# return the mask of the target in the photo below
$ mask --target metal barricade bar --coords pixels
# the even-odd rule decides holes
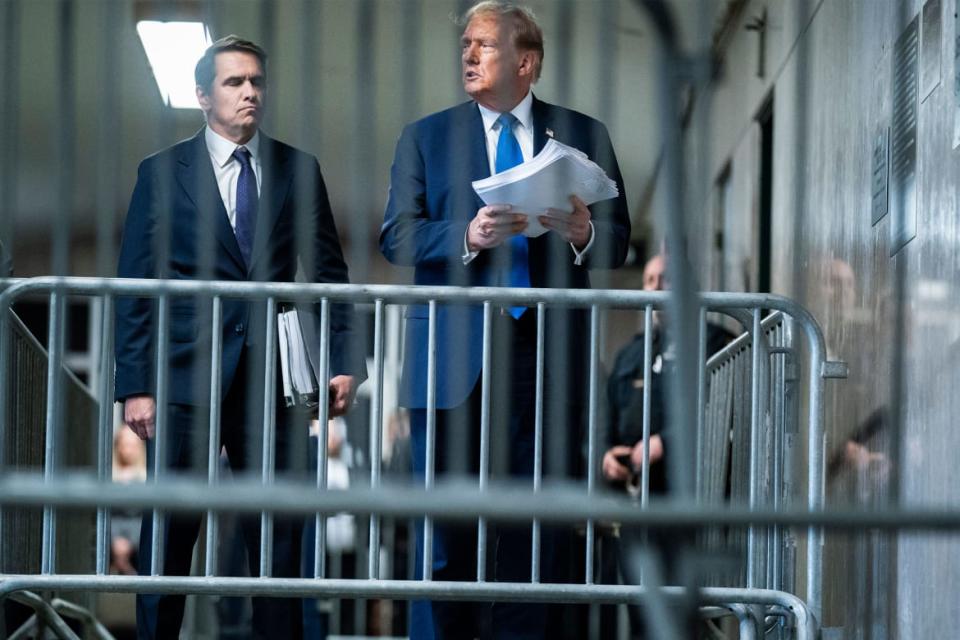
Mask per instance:
[[[316,477],[316,486],[318,491],[326,491],[328,481],[328,433],[329,387],[321,383],[318,393],[318,431]],[[318,511],[315,515],[316,531],[314,545],[314,578],[326,578],[326,517]],[[329,340],[330,320],[330,307],[328,298],[321,298],[321,330],[320,361],[319,368],[321,378],[328,379],[330,368]]]
[[[222,349],[217,328],[222,317],[222,298],[266,300],[266,336],[276,331],[277,300],[321,303],[322,368],[325,377],[329,370],[329,301],[375,303],[375,399],[370,448],[379,459],[383,384],[383,339],[384,305],[428,301],[429,341],[427,405],[427,461],[424,485],[428,496],[435,492],[437,384],[436,327],[439,303],[484,304],[483,440],[480,453],[480,492],[488,491],[492,303],[537,307],[537,415],[533,496],[542,496],[544,316],[547,306],[590,308],[590,341],[587,499],[595,493],[599,391],[599,309],[644,309],[646,380],[651,372],[653,309],[665,307],[669,294],[659,292],[430,287],[99,279],[77,278],[40,278],[18,283],[0,295],[1,316],[19,296],[47,291],[54,302],[68,295],[90,295],[154,297],[159,299],[156,362],[157,384],[157,424],[154,483],[161,491],[168,483],[165,477],[168,422],[166,407],[170,296],[212,296],[213,338],[211,346],[211,431],[209,443],[207,489],[224,490],[217,482],[219,386],[217,367]],[[758,433],[762,410],[757,373],[765,367],[756,364],[767,359],[759,345],[765,343],[760,308],[778,309],[799,318],[810,342],[811,372],[822,372],[825,352],[818,326],[800,306],[780,296],[740,294],[702,294],[698,299],[698,352],[705,354],[705,310],[714,310],[751,318],[755,392],[751,393],[753,434]],[[275,482],[276,446],[273,404],[276,400],[275,343],[268,338],[263,387],[268,402],[263,422],[262,483],[280,493],[288,490]],[[585,588],[594,589],[595,514],[589,510],[564,512],[561,521],[586,521]],[[272,518],[282,508],[272,501],[261,509],[260,577],[267,578],[272,574]],[[402,515],[424,514],[423,583],[432,583],[433,519],[447,516],[447,512],[427,510],[422,503]],[[339,511],[362,512],[356,504],[310,509],[317,519],[315,578],[325,577],[325,514]],[[485,584],[485,534],[487,518],[511,519],[509,507],[503,504],[489,512],[473,511],[478,528],[477,582]],[[319,453],[317,464],[317,488],[326,488],[327,388],[321,384]],[[556,520],[532,509],[521,518],[532,525],[531,585],[540,580],[540,528],[542,520]],[[379,520],[389,514],[390,510],[371,509],[368,580],[379,577]],[[153,518],[152,575],[163,574],[162,544],[163,517]],[[206,576],[216,577],[216,549],[211,547],[216,531],[216,506],[201,504],[210,516]],[[710,363],[699,366],[697,400],[698,431],[702,429],[708,415],[704,386]],[[649,507],[649,447],[644,448],[641,506]],[[764,526],[756,499],[751,499],[749,515],[739,523],[754,528]],[[811,410],[809,429],[811,441],[822,440],[822,417],[819,411]],[[810,376],[811,409],[821,407],[822,377]],[[644,386],[644,439],[650,441],[650,390]],[[623,503],[613,516],[626,524],[651,524],[644,520],[632,520]],[[808,484],[809,504],[822,504],[820,482]],[[0,387],[8,384],[7,349],[0,356]],[[378,460],[371,463],[371,491],[380,491]],[[807,565],[818,569],[817,545],[809,545]],[[101,403],[109,404],[109,386],[100,385]],[[153,503],[155,516],[162,516],[170,505]],[[755,460],[751,467],[751,489],[758,480]],[[685,520],[682,508],[663,517]],[[708,520],[696,518],[683,526],[698,526]],[[817,582],[819,573],[808,570],[809,582]],[[43,501],[52,517],[57,505]],[[49,540],[44,545],[45,558],[53,547]],[[50,562],[45,573],[55,573],[55,563]],[[59,332],[51,329],[51,340]]]

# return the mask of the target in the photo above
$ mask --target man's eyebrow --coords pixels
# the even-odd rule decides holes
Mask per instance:
[[[249,79],[253,81],[260,80],[264,79],[264,74],[260,73],[255,74],[245,75],[234,75],[224,78],[223,83],[225,84],[244,80]]]

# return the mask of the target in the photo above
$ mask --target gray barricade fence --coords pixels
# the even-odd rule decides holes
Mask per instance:
[[[827,361],[823,338],[815,319],[795,302],[772,294],[699,293],[698,348],[701,363],[693,394],[697,407],[696,455],[676,462],[698,480],[696,497],[650,501],[648,463],[644,468],[639,503],[599,487],[599,340],[601,310],[630,309],[643,312],[646,337],[652,334],[654,311],[665,307],[669,293],[613,290],[564,290],[101,279],[47,277],[17,281],[0,294],[0,407],[10,407],[17,382],[12,363],[13,304],[25,296],[44,296],[50,301],[43,470],[24,470],[4,451],[0,504],[5,512],[26,507],[43,509],[39,571],[20,571],[0,577],[0,597],[25,590],[196,593],[410,599],[467,599],[594,603],[654,603],[685,594],[683,588],[662,586],[655,573],[644,572],[643,585],[598,584],[594,576],[598,522],[618,522],[622,527],[673,526],[698,531],[705,549],[733,551],[743,566],[702,580],[696,598],[705,616],[736,615],[747,638],[765,617],[782,618],[782,628],[804,638],[814,637],[821,596],[822,527],[956,527],[960,520],[952,513],[916,514],[906,523],[890,512],[857,514],[824,512],[823,379],[843,376],[844,365]],[[326,430],[328,411],[324,390],[315,413],[321,427],[315,482],[300,483],[274,477],[274,413],[265,411],[262,478],[226,481],[219,477],[219,395],[213,392],[206,481],[166,474],[159,461],[149,484],[124,486],[110,483],[113,420],[113,304],[119,296],[157,298],[157,442],[167,437],[165,410],[170,297],[191,296],[210,304],[210,325],[217,328],[224,299],[266,300],[265,335],[274,336],[279,302],[313,302],[321,304],[320,376],[329,371],[330,305],[337,302],[374,306],[369,486],[327,492]],[[537,319],[537,388],[542,388],[544,373],[544,315],[550,307],[578,307],[590,310],[586,479],[576,484],[546,484],[538,464],[531,483],[498,484],[489,480],[489,419],[491,359],[490,328],[496,308],[528,304]],[[427,304],[430,325],[427,422],[427,459],[431,461],[436,439],[436,320],[440,304],[481,304],[484,313],[483,404],[479,484],[446,483],[435,477],[428,463],[424,487],[383,486],[381,474],[386,309],[394,305]],[[489,581],[479,560],[476,582],[433,581],[430,562],[423,561],[423,580],[384,580],[379,567],[384,518],[425,517],[425,558],[431,558],[433,522],[444,518],[477,523],[479,558],[490,521],[527,523],[533,528],[531,582],[511,583]],[[206,511],[206,574],[198,577],[160,576],[157,542],[150,551],[153,576],[108,575],[110,507],[153,509],[153,541],[159,540],[165,514],[181,510]],[[64,410],[63,303],[68,296],[98,297],[103,308],[100,341],[102,370],[97,380],[96,460],[88,466],[63,466],[60,436],[66,429],[86,429]],[[271,578],[271,519],[278,513],[316,515],[315,561],[311,578]],[[218,576],[217,524],[223,511],[261,513],[261,564],[253,579]],[[573,585],[539,582],[539,530],[543,523],[580,524],[585,532],[584,582]],[[329,578],[326,563],[326,515],[339,512],[369,516],[367,576],[351,579]],[[65,512],[96,508],[96,536],[89,546],[91,571],[67,573],[54,541]],[[724,313],[742,324],[746,333],[706,361],[706,312]],[[269,355],[262,380],[270,398],[276,399],[275,357]],[[1,443],[22,426],[12,411],[3,411]],[[543,458],[543,396],[537,392],[537,458]],[[0,535],[5,550],[16,544],[12,521],[3,514]],[[806,527],[805,568],[793,567],[797,538]],[[650,438],[650,385],[644,385],[644,435]],[[220,363],[222,346],[218,328],[209,346],[212,363]],[[793,441],[806,437],[806,460],[794,455]],[[805,593],[793,595],[796,573],[804,575]],[[208,371],[214,390],[220,377],[216,364]],[[651,350],[647,348],[644,369],[649,375]]]

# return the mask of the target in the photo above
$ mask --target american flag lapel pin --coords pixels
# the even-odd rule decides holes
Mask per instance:
[[[545,132],[548,137],[550,138],[554,138],[554,132],[552,129],[548,128],[546,128]]]

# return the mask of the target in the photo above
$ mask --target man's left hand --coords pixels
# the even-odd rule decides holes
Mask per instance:
[[[550,211],[548,215],[542,215],[538,217],[539,222],[548,229],[554,231],[562,236],[564,240],[570,243],[579,250],[583,250],[589,243],[591,238],[591,214],[585,203],[576,196],[571,196],[570,201],[573,205],[574,209],[571,215],[561,211]]]
[[[343,415],[348,411],[352,404],[356,390],[356,381],[354,376],[346,375],[339,375],[331,378],[329,385],[329,417],[335,417]]]

